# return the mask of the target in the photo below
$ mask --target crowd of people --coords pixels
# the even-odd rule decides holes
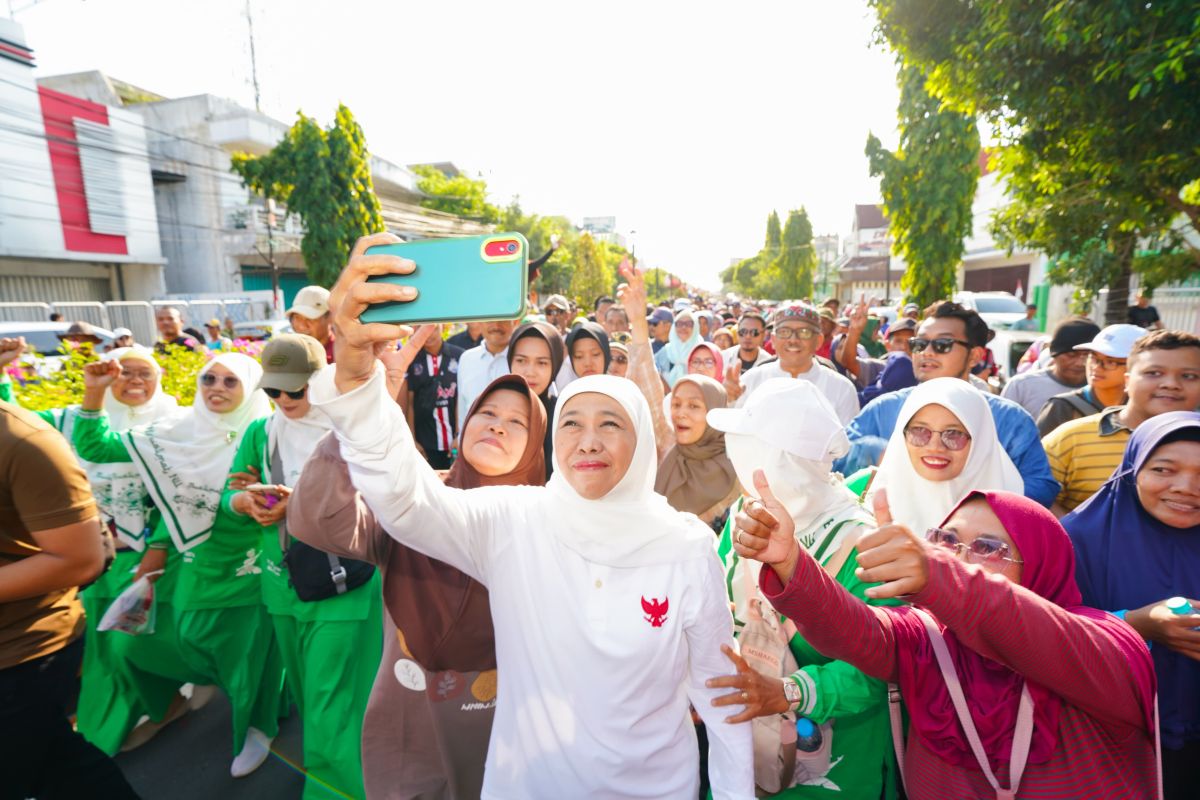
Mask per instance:
[[[217,319],[206,334],[187,333],[177,310],[161,308],[153,348],[123,340],[85,365],[79,404],[32,413],[18,407],[7,374],[0,382],[0,750],[13,756],[0,797],[135,797],[111,756],[140,745],[220,691],[231,703],[230,776],[250,775],[268,756],[282,716],[300,715],[306,797],[1114,798],[1193,797],[1200,773],[1200,338],[1144,312],[1109,327],[1071,316],[1048,331],[1020,375],[996,375],[985,320],[955,302],[899,306],[890,325],[865,303],[685,299],[653,306],[638,268],[624,262],[619,290],[581,309],[561,294],[532,303],[525,319],[410,328],[357,322],[368,303],[408,299],[398,284],[366,284],[368,276],[410,272],[404,259],[362,255],[389,235],[362,239],[334,288],[306,287],[287,312],[294,331],[268,340],[258,359],[236,351]],[[207,349],[190,407],[164,392],[158,349]],[[153,622],[130,634],[99,624],[121,597],[141,592]],[[0,369],[16,362],[25,343],[0,339]]]

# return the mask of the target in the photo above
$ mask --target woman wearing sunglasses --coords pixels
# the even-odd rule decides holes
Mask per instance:
[[[882,461],[870,483],[867,499],[886,487],[895,519],[917,530],[923,531],[939,523],[969,490],[1022,492],[1024,485],[1020,474],[998,441],[993,418],[984,396],[964,381],[953,378],[936,378],[917,386],[906,399]],[[848,482],[852,487],[861,484],[862,475],[852,477]]]
[[[356,798],[363,795],[360,736],[362,719],[381,650],[382,603],[379,574],[340,594],[320,600],[303,601],[293,589],[283,557],[283,543],[292,544],[285,522],[290,496],[310,455],[330,428],[325,416],[314,411],[308,399],[309,385],[332,380],[332,368],[325,370],[325,350],[318,340],[307,335],[289,334],[273,337],[262,350],[263,373],[259,386],[275,405],[274,413],[250,423],[233,460],[228,485],[222,496],[222,510],[252,525],[257,532],[256,546],[261,552],[261,600],[268,612],[293,698],[297,700],[304,731],[305,797],[329,796],[322,782]],[[271,491],[246,490],[247,482],[271,485]]]
[[[906,737],[902,736],[898,702],[893,705],[894,741],[908,798],[1149,798],[1159,796],[1155,744],[1155,676],[1149,652],[1132,627],[1108,613],[1084,606],[1074,578],[1074,555],[1070,540],[1054,516],[1034,501],[1009,492],[971,492],[924,541],[911,527],[892,519],[886,492],[875,496],[876,529],[858,541],[858,574],[871,598],[901,597],[913,605],[893,608],[864,605],[835,582],[795,540],[792,521],[760,474],[754,483],[762,501],[748,501],[737,519],[736,552],[770,566],[760,572],[760,587],[772,606],[792,620],[808,642],[826,656],[851,663],[869,675],[895,684],[911,719]]]
[[[195,404],[185,412],[118,434],[111,430],[107,414],[86,397],[73,437],[79,455],[95,462],[133,464],[160,515],[134,577],[156,580],[156,630],[150,637],[132,637],[125,657],[145,675],[142,684],[176,687],[185,682],[218,686],[228,695],[232,709],[234,759],[230,773],[236,778],[250,773],[264,761],[276,731],[283,671],[274,647],[274,638],[261,597],[259,555],[262,529],[251,519],[239,517],[220,508],[221,494],[241,439],[253,421],[270,414],[268,399],[257,387],[263,369],[256,360],[239,353],[224,353],[212,358],[198,374]]]

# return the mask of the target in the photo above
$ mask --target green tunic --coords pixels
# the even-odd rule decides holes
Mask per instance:
[[[245,518],[218,510],[210,538],[183,554],[177,552],[162,517],[147,540],[149,547],[168,549],[167,569],[156,584],[158,603],[155,638],[168,629],[173,640],[170,647],[160,646],[152,654],[146,669],[182,682],[217,685],[225,691],[232,708],[234,754],[240,752],[249,725],[272,737],[277,734],[283,666],[261,597],[261,569],[258,565],[260,527],[248,525]],[[74,443],[82,458],[106,463],[132,461],[119,434],[111,431],[105,414],[83,412],[75,422]]]
[[[155,582],[156,622],[154,634],[132,636],[115,631],[97,632],[96,627],[112,600],[130,585],[143,554],[130,550],[119,550],[110,569],[82,593],[87,620],[84,661],[77,715],[78,730],[91,742],[112,756],[144,713],[154,721],[162,721],[181,684],[202,678],[186,666],[179,649],[175,611],[172,603],[180,558],[168,545],[170,537],[156,510],[150,516],[153,533],[147,538],[148,546],[167,547],[168,555],[164,574]],[[106,414],[84,414],[76,418],[72,442],[81,457],[94,463],[127,463],[132,461],[116,434],[109,429]]]
[[[270,613],[289,686],[299,708],[304,728],[305,798],[330,798],[329,786],[356,799],[364,796],[361,760],[361,734],[366,705],[382,653],[382,601],[381,578],[378,570],[368,583],[339,596],[316,602],[301,601],[289,583],[282,556],[278,526],[263,527],[253,523],[259,535],[262,601]],[[264,483],[272,483],[268,450],[269,417],[252,422],[243,437],[230,472],[258,469]],[[231,504],[236,491],[227,488],[221,499],[221,513],[238,516]]]
[[[848,663],[831,660],[816,652],[798,632],[788,645],[800,668],[794,677],[803,692],[798,714],[818,726],[833,721],[831,765],[826,774],[809,782],[786,789],[774,796],[786,798],[894,798],[896,781],[885,683],[862,673]],[[865,591],[869,585],[858,580],[854,573],[857,566],[855,549],[847,558],[835,579],[850,593],[871,605],[900,605],[896,600],[879,601],[866,598]],[[717,551],[725,565],[731,600],[733,573],[740,559],[732,547],[731,532],[732,519],[741,506],[740,500],[723,529]],[[819,560],[826,564],[834,552],[822,552]]]

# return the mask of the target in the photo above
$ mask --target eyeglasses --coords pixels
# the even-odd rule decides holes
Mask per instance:
[[[740,328],[737,332],[739,336],[744,338],[749,337],[757,337],[763,335],[764,331],[757,329],[750,329]]]
[[[963,543],[955,532],[935,527],[927,531],[927,540],[934,544],[954,551],[960,556],[965,555],[969,563],[979,564],[1003,562],[1022,564],[1022,560],[1010,557],[1011,549],[1007,543],[992,535],[980,535],[969,543]]]
[[[145,382],[152,382],[156,373],[149,371],[134,371],[123,369],[120,374],[120,378],[126,381],[130,381],[139,380]]]
[[[212,387],[216,385],[219,379],[218,376],[212,373],[206,373],[200,377],[201,384],[206,387]],[[234,376],[223,376],[222,380],[224,387],[231,390],[237,388],[241,383],[240,379]]]
[[[715,369],[716,363],[712,358],[704,359],[697,358],[690,361],[690,366],[694,368],[710,370]]]
[[[544,312],[547,317],[552,316],[557,316],[562,315],[568,313],[566,309],[551,308],[544,311]]]
[[[307,385],[296,391],[285,391],[275,388],[264,387],[263,390],[266,395],[273,400],[280,398],[281,394],[286,394],[291,400],[299,400],[305,397],[307,389]]]
[[[819,334],[817,331],[811,328],[805,327],[780,327],[775,330],[774,335],[776,339],[785,340],[795,338],[802,340],[810,340]]]
[[[681,329],[685,328],[690,329],[694,327],[694,323],[689,321],[675,321],[675,327]]]
[[[943,446],[949,451],[959,451],[965,448],[971,440],[970,434],[964,431],[952,429],[938,431],[922,426],[912,426],[905,429],[904,434],[908,442],[916,447],[923,447],[929,444],[934,434],[938,435]]]
[[[1126,368],[1127,362],[1125,359],[1109,358],[1104,357],[1094,352],[1088,352],[1088,359],[1097,367],[1104,370],[1114,370]]]
[[[626,356],[614,354],[611,360],[614,363],[623,365],[628,364],[628,359]]]
[[[950,352],[955,345],[960,345],[966,348],[970,349],[969,342],[948,337],[943,337],[935,339],[929,339],[921,337],[915,337],[910,340],[909,344],[910,348],[913,353],[920,353],[931,346],[935,354],[946,354]]]

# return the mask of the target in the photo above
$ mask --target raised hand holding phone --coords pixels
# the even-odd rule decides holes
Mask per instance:
[[[409,326],[380,322],[363,322],[358,318],[372,303],[395,302],[411,302],[419,295],[415,287],[397,283],[367,283],[368,277],[380,275],[410,275],[416,267],[412,261],[393,255],[379,254],[367,255],[366,250],[372,246],[399,243],[401,239],[389,233],[380,233],[360,238],[355,244],[349,260],[331,291],[330,299],[335,335],[335,384],[340,393],[348,392],[369,380],[373,375],[378,354],[392,342],[412,335]]]

